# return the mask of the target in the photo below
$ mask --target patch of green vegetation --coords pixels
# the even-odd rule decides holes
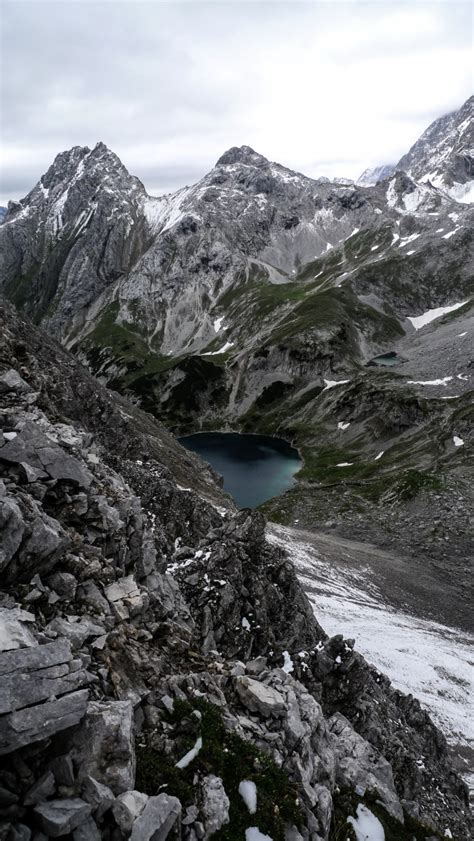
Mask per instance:
[[[319,449],[315,447],[303,447],[304,466],[297,475],[299,480],[315,481],[327,483],[338,482],[349,479],[356,479],[360,480],[369,478],[378,472],[378,465],[372,462],[358,461],[360,454],[338,448],[328,447]],[[336,466],[346,463],[351,466],[340,467]]]
[[[421,822],[406,815],[404,824],[402,824],[385,810],[381,804],[378,796],[375,792],[367,791],[363,797],[358,797],[352,789],[342,788],[333,795],[333,804],[334,808],[329,841],[356,841],[356,835],[351,825],[347,821],[347,817],[356,817],[358,804],[364,804],[377,817],[383,827],[386,841],[425,841],[429,838],[440,839],[440,835]]]
[[[25,309],[27,305],[31,300],[32,296],[32,285],[38,274],[40,267],[38,263],[34,263],[29,271],[19,277],[13,279],[6,283],[4,288],[6,297],[20,310]]]
[[[184,807],[194,800],[193,780],[196,773],[203,776],[213,774],[221,778],[230,803],[230,822],[213,836],[217,841],[242,841],[247,827],[257,824],[261,832],[269,835],[275,841],[284,841],[284,829],[287,824],[300,826],[301,822],[297,788],[271,758],[251,744],[225,728],[220,709],[202,699],[197,699],[192,702],[175,700],[173,712],[166,716],[183,750],[188,750],[200,735],[202,739],[202,748],[192,762],[184,769],[178,769],[170,757],[165,757],[150,746],[137,748],[137,789],[154,796],[160,789],[180,798]],[[238,790],[239,784],[244,779],[253,781],[257,788],[257,813],[251,816]],[[200,713],[200,718],[194,714],[195,709]]]
[[[394,492],[401,501],[410,501],[422,491],[440,491],[443,486],[442,480],[437,476],[414,469],[410,469],[405,472],[395,483],[393,487]]]

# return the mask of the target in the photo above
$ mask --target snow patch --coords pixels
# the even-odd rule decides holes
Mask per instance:
[[[325,387],[324,387],[323,391],[327,390],[341,384],[345,384],[350,382],[350,380],[333,381],[324,378]]]
[[[350,426],[350,422],[344,422],[340,421],[342,422],[338,422],[338,427],[336,427],[340,430],[344,430],[346,429]]]
[[[375,456],[374,461],[376,461],[380,459],[384,454],[384,451],[380,451],[376,457]]]
[[[250,827],[245,830],[245,841],[272,841],[271,837],[260,832],[260,830],[256,827]]]
[[[407,384],[414,384],[424,386],[433,386],[442,385],[444,386],[454,378],[451,376],[446,377],[429,381],[407,381]]]
[[[357,808],[356,818],[348,817],[347,822],[352,825],[356,835],[357,841],[385,841],[385,835],[383,827],[378,818],[363,804],[359,804]]]
[[[453,435],[453,442],[455,447],[459,447],[464,446],[464,440],[459,437],[455,435],[454,437]]]
[[[206,352],[202,354],[207,356],[211,355],[219,355],[226,352],[228,350],[232,347],[233,347],[233,342],[226,342],[223,347],[216,351],[210,352]]]
[[[353,464],[354,463],[344,462],[343,463],[339,463],[335,465],[340,468],[343,467],[352,466]]]
[[[282,652],[284,663],[282,669],[288,674],[294,671],[294,665],[290,655],[288,651],[286,650]]]
[[[220,330],[225,317],[226,316],[221,316],[216,319],[213,323],[213,327],[215,332],[218,333]]]
[[[442,238],[447,239],[451,238],[454,235],[463,227],[461,226],[459,226],[457,227],[445,234],[444,234]]]
[[[176,767],[180,769],[184,769],[193,761],[200,751],[202,747],[202,738],[198,737],[193,748],[189,751],[176,763]]]
[[[420,316],[412,317],[408,317],[416,331],[420,329],[424,326],[432,321],[465,305],[469,301],[467,300],[448,306],[435,308],[427,311]]]
[[[257,810],[257,790],[256,785],[253,781],[247,780],[242,780],[239,785],[238,790],[250,814],[255,814]]]

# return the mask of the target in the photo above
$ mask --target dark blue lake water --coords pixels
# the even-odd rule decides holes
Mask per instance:
[[[295,475],[302,466],[297,450],[281,439],[259,435],[232,433],[199,433],[179,438],[180,443],[200,456],[212,466],[224,478],[224,489],[231,494],[239,507],[254,508],[269,499],[281,494],[293,485]]]

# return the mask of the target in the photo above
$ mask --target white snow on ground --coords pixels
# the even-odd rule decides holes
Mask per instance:
[[[407,256],[413,255],[415,252],[416,254],[415,250],[411,250],[407,252]]]
[[[233,348],[233,343],[231,342],[226,342],[224,346],[218,350],[216,351],[210,352],[206,352],[202,354],[207,356],[210,355],[219,355],[225,352],[231,348],[232,346]]]
[[[391,245],[395,244],[400,238],[400,235],[397,233],[393,233],[393,237],[392,240]]]
[[[375,245],[371,247],[371,251],[375,251],[379,249],[380,247],[380,245]]]
[[[150,196],[146,196],[143,201],[143,211],[148,222],[154,230],[158,230],[162,233],[171,228],[186,214],[183,211],[183,205],[190,194],[194,189],[194,187],[186,187],[171,195],[155,198]],[[194,218],[198,219],[200,217],[193,213]]]
[[[458,374],[457,377],[459,380],[468,381],[469,379],[469,377],[465,375],[461,374]]]
[[[467,300],[448,306],[435,308],[427,311],[422,315],[414,317],[408,317],[416,330],[421,328],[432,321],[465,305],[468,301]]]
[[[323,391],[327,390],[341,384],[345,384],[351,381],[349,380],[333,381],[324,378],[325,387],[324,387]]]
[[[456,183],[450,187],[444,189],[448,194],[459,203],[474,203],[474,180],[464,184]]]
[[[413,234],[403,238],[402,239],[399,245],[399,249],[404,247],[418,238],[419,238],[420,234]]]
[[[202,738],[198,737],[193,748],[189,751],[176,763],[176,767],[180,769],[186,768],[194,759],[198,754],[202,747]]]
[[[464,446],[464,440],[459,437],[455,435],[454,437],[453,435],[453,442],[456,447]]]
[[[290,673],[294,671],[294,665],[289,653],[287,650],[286,650],[282,652],[284,661],[283,667],[282,667],[285,672],[289,674]]]
[[[467,331],[463,332],[459,334],[458,333],[458,337],[463,337],[467,335]]]
[[[347,429],[350,425],[350,422],[338,422],[338,428],[339,430],[343,430]]]
[[[442,238],[447,239],[449,239],[450,238],[460,230],[462,226],[459,226],[445,234],[444,234]]]
[[[225,317],[226,316],[222,316],[218,318],[213,322],[213,327],[215,332],[218,333],[220,330]]]
[[[375,457],[374,461],[376,461],[380,459],[384,454],[384,451],[380,451],[376,457]]]
[[[474,671],[472,667],[472,645],[474,637],[466,632],[404,613],[384,603],[376,585],[368,576],[367,571],[322,560],[316,548],[302,540],[297,530],[271,524],[266,528],[269,542],[287,549],[318,620],[329,635],[340,633],[356,640],[356,648],[378,669],[389,677],[394,687],[403,692],[413,694],[428,710],[451,744],[474,747],[474,720],[471,700],[474,695]]]
[[[327,241],[326,251],[328,251],[332,249],[334,247],[328,242]]]
[[[352,466],[353,464],[354,463],[344,462],[343,463],[339,463],[335,465],[338,467],[341,467]]]
[[[245,837],[246,841],[272,841],[271,837],[260,832],[260,830],[256,827],[250,827],[245,830]]]
[[[429,381],[407,381],[407,384],[413,384],[425,386],[433,386],[442,385],[444,386],[454,378],[452,376],[448,376],[441,379],[436,379]]]
[[[244,780],[239,783],[238,791],[245,803],[250,814],[255,814],[257,809],[257,791],[256,784],[252,781]]]
[[[360,229],[356,227],[346,239],[349,239],[359,232]]]
[[[249,621],[246,617],[243,617],[241,621],[241,625],[244,630],[250,630],[251,627]]]
[[[357,841],[385,841],[385,835],[383,827],[378,818],[363,804],[359,804],[357,808],[357,818],[349,817],[346,821],[351,824],[356,834]]]

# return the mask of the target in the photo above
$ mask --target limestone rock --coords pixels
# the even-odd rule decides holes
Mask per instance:
[[[89,703],[85,720],[74,738],[73,754],[78,767],[78,778],[83,779],[89,775],[109,786],[116,795],[129,790],[133,790],[135,779],[135,757],[133,707],[129,701],[120,701],[98,702],[94,701]]]
[[[271,716],[278,717],[284,714],[286,706],[284,697],[276,690],[247,676],[240,676],[236,678],[236,690],[243,704],[252,712],[257,712],[266,717]]]
[[[181,802],[175,797],[161,794],[157,796],[150,797],[141,815],[137,819],[134,824],[131,836],[131,841],[164,841],[174,827],[178,828],[181,816]]]
[[[131,832],[133,825],[136,820],[142,813],[149,799],[147,795],[137,791],[128,791],[119,795],[115,800],[112,809],[115,820],[123,833],[127,835]]]
[[[72,798],[70,799],[60,799],[48,801],[39,804],[35,807],[34,812],[46,834],[54,838],[66,835],[71,832],[89,817],[91,810],[89,805],[79,798]]]
[[[16,608],[12,609],[0,608],[0,652],[21,648],[35,646],[38,644],[36,639],[28,626],[32,624],[35,618],[32,613]]]
[[[82,787],[82,795],[84,800],[90,805],[93,812],[97,819],[101,819],[105,812],[110,809],[114,801],[114,794],[108,786],[99,782],[88,774],[83,780]]]
[[[209,838],[223,826],[229,822],[229,813],[230,801],[225,791],[222,779],[214,775],[209,775],[203,779],[202,786],[202,812],[204,816],[205,833],[205,838]]]
[[[332,742],[338,760],[336,781],[341,785],[349,786],[353,788],[358,785],[375,790],[389,812],[398,820],[403,821],[403,810],[395,789],[392,770],[390,764],[384,757],[377,753],[371,745],[355,732],[350,723],[342,714],[336,713],[329,719],[329,728],[332,735]]]

